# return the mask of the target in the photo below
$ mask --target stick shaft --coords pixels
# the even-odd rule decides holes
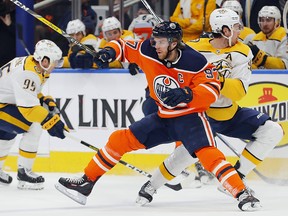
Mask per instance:
[[[24,4],[17,0],[9,0],[19,7],[31,15],[35,18],[49,27],[58,33],[66,38],[69,42],[69,43],[73,43],[81,48],[94,57],[96,56],[96,52],[92,50],[72,37],[64,31],[46,19],[32,10],[25,6]]]

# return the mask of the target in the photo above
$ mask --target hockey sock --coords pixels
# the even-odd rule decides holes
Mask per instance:
[[[237,173],[235,169],[226,159],[222,152],[215,147],[205,147],[196,152],[196,154],[198,158],[206,170],[212,172],[223,186],[225,188],[235,197],[244,189],[245,189],[245,186],[239,175]]]
[[[108,142],[103,148],[98,151],[89,163],[85,169],[85,174],[90,180],[94,181],[112,168],[116,165],[122,156],[126,153],[131,151],[145,148],[145,146],[139,142],[129,129],[120,130],[113,132],[109,138]]]

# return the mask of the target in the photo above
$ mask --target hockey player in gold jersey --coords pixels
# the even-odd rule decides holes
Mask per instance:
[[[225,8],[221,8],[213,11],[210,16],[210,23],[214,38],[202,38],[198,40],[187,42],[187,44],[201,53],[218,69],[221,83],[221,90],[219,99],[214,103],[210,105],[210,107],[206,112],[209,118],[210,124],[214,133],[218,133],[237,138],[247,139],[253,141],[247,144],[235,166],[236,170],[242,179],[263,160],[283,137],[283,131],[280,125],[272,121],[269,116],[252,109],[244,108],[240,107],[236,102],[247,94],[251,73],[251,69],[252,53],[248,46],[238,41],[238,37],[242,28],[239,16],[234,11]],[[181,145],[164,161],[152,176],[150,180],[141,187],[136,203],[144,205],[152,201],[152,198],[158,188],[168,181],[180,174],[183,169],[194,163],[197,159],[192,157],[185,148]],[[259,202],[254,202],[241,207],[245,211],[253,211],[260,208]],[[248,194],[238,197],[239,201],[252,192],[249,190]],[[212,171],[216,178],[218,173]]]
[[[36,156],[42,129],[48,130],[49,135],[64,139],[65,137],[63,132],[64,124],[55,110],[56,105],[53,99],[48,96],[44,96],[41,92],[42,87],[49,77],[51,72],[55,66],[60,66],[62,56],[62,52],[56,44],[48,40],[41,40],[36,44],[34,54],[30,56],[15,58],[0,68],[0,182],[8,186],[12,181],[12,177],[2,170],[5,161],[14,142],[17,134],[23,134],[19,144],[19,151],[17,180],[19,180],[18,188],[23,189],[43,189],[44,178],[32,172],[32,167]]]
[[[79,19],[75,19],[68,22],[66,30],[66,33],[81,43],[85,45],[92,50],[99,51],[98,48],[99,48],[100,40],[99,38],[92,34],[86,34],[86,27],[84,23],[80,20]],[[70,49],[69,49],[67,57],[64,57],[64,63],[63,67],[82,68],[92,68],[93,66],[93,56],[90,54],[81,49],[76,45],[74,44],[70,44]],[[92,23],[90,24],[91,20],[87,19],[86,24],[87,25],[93,25]],[[95,63],[93,67],[96,67]]]
[[[280,26],[281,21],[281,17],[280,10],[275,6],[265,6],[258,12],[258,23],[261,30],[258,34],[256,34],[249,45],[254,55],[253,60],[253,68],[257,68],[262,69],[260,68],[273,69],[288,69],[287,42],[287,38],[285,28]]]

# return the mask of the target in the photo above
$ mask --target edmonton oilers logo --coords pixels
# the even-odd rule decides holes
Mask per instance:
[[[170,89],[179,88],[179,85],[176,80],[172,77],[165,75],[160,75],[156,77],[155,78],[153,84],[156,97],[158,98],[161,103],[162,101],[162,95],[164,92],[168,92]]]

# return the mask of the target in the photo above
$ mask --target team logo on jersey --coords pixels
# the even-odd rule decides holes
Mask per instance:
[[[281,125],[285,133],[283,138],[277,147],[282,147],[288,145],[288,86],[282,83],[272,82],[258,82],[256,83],[252,83],[249,87],[248,94],[239,103],[239,105],[245,107],[249,107],[259,111],[261,113],[265,113],[271,117],[272,121],[277,122]]]
[[[215,67],[219,73],[220,73],[225,77],[229,77],[231,73],[231,69],[233,68],[230,62],[225,59],[223,59],[213,62],[212,63]]]
[[[153,84],[156,97],[157,97],[162,105],[167,107],[167,108],[171,108],[172,107],[168,107],[161,101],[163,101],[162,93],[167,92],[171,89],[178,88],[180,87],[177,81],[172,77],[165,75],[160,75],[156,77],[155,76],[154,82]]]

